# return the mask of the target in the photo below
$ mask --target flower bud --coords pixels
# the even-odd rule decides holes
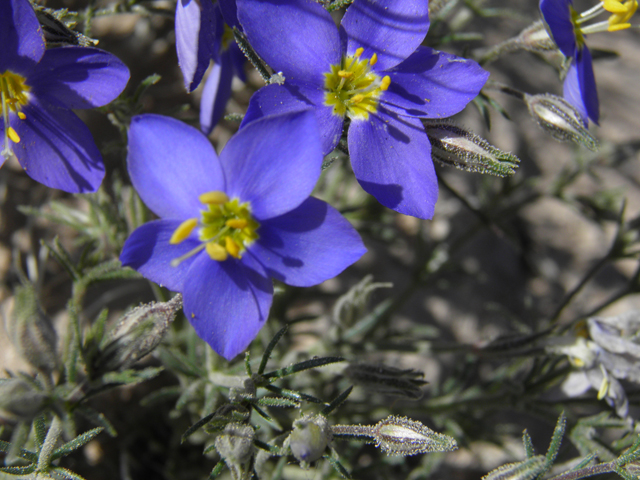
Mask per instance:
[[[47,399],[47,395],[36,389],[33,385],[26,381],[18,378],[11,378],[7,379],[0,379],[0,417],[10,421],[30,421],[40,412]]]
[[[41,309],[34,289],[30,284],[16,288],[13,309],[8,327],[12,341],[21,357],[26,360],[37,369],[46,372],[50,372],[56,369],[58,362],[56,350],[57,342],[57,335],[51,321]]]
[[[541,455],[537,455],[521,462],[517,462],[504,465],[493,470],[486,475],[482,477],[482,480],[531,480],[541,473],[545,468],[545,457]]]
[[[514,52],[522,49],[534,52],[544,52],[557,49],[556,45],[548,33],[542,21],[536,21],[528,27],[521,31],[520,34],[496,45],[488,49],[480,56],[479,61],[481,65],[495,60],[508,53]]]
[[[542,21],[536,21],[528,27],[521,31],[517,38],[520,45],[526,50],[536,52],[543,52],[557,49],[555,43],[549,34]]]
[[[159,345],[175,317],[176,313],[182,306],[182,296],[178,294],[169,302],[145,304],[137,307],[125,314],[108,335],[108,339],[101,348],[95,361],[93,367],[96,374],[127,368],[152,351]]]
[[[405,417],[390,416],[375,425],[373,432],[373,436],[376,440],[377,446],[390,455],[406,456],[429,452],[438,452],[451,451],[457,449],[457,444],[454,438],[436,432],[417,421],[411,420]]]
[[[325,417],[321,415],[307,415],[293,423],[293,430],[289,437],[289,443],[292,453],[297,460],[304,463],[310,463],[315,461],[322,457],[331,438],[330,428]]]
[[[640,462],[638,461],[634,461],[627,463],[624,467],[627,472],[632,475],[633,478],[639,478],[640,476]]]
[[[553,136],[556,140],[563,141],[571,141],[582,144],[591,151],[597,151],[597,142],[586,128],[584,120],[578,111],[568,102],[562,98],[551,94],[543,94],[531,95],[525,94],[524,100],[528,107],[531,116],[535,119],[539,126]]]
[[[432,158],[444,164],[451,165],[463,170],[485,174],[489,174],[501,177],[513,175],[520,161],[515,155],[503,151],[489,144],[486,140],[447,121],[437,122],[425,122],[425,129],[432,147]]]
[[[221,434],[217,436],[214,442],[214,446],[216,450],[222,458],[227,466],[231,471],[234,479],[245,478],[244,474],[248,463],[254,452],[254,447],[253,445],[255,434],[254,428],[249,425],[238,423],[228,423]]]

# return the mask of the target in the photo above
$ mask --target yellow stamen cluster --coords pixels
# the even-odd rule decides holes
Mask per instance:
[[[9,140],[14,143],[20,143],[20,138],[16,131],[9,125],[9,113],[13,111],[22,121],[26,118],[25,114],[21,111],[21,107],[27,104],[29,99],[28,94],[30,87],[25,84],[25,78],[10,71],[6,71],[0,75],[0,112],[5,126],[3,155],[8,155],[11,151],[9,144]]]
[[[579,45],[584,45],[584,35],[606,31],[613,32],[623,30],[631,27],[629,21],[638,9],[638,0],[601,0],[597,5],[586,11],[578,15],[571,7],[571,17],[575,32],[577,41]],[[611,14],[607,20],[585,26],[586,22],[600,15],[606,11]]]
[[[259,227],[259,223],[252,217],[248,203],[239,204],[238,199],[230,200],[224,192],[212,191],[200,195],[199,199],[207,208],[201,212],[201,219],[192,218],[185,221],[175,230],[169,242],[171,244],[178,244],[188,238],[196,227],[200,225],[199,240],[203,243],[193,250],[173,261],[171,265],[175,266],[183,260],[204,249],[213,260],[224,261],[230,256],[239,259],[248,246],[259,237],[256,231]]]
[[[354,56],[343,57],[340,64],[331,66],[331,71],[325,74],[325,105],[332,106],[334,114],[343,117],[347,115],[352,119],[368,119],[369,114],[377,111],[381,94],[388,89],[391,81],[390,76],[381,77],[370,69],[377,63],[377,56],[375,52],[370,59],[361,59],[363,49],[359,47]]]
[[[616,31],[626,29],[632,25],[628,22],[638,8],[638,0],[632,0],[620,1],[618,0],[603,0],[603,7],[607,12],[612,13],[608,20],[609,26],[608,31]]]

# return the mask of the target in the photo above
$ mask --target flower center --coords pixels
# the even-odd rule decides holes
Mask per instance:
[[[579,47],[584,44],[584,35],[606,31],[612,32],[626,29],[631,27],[629,21],[636,11],[638,7],[638,0],[601,0],[597,5],[579,15],[571,7],[571,16]],[[605,12],[611,13],[607,20],[586,26],[582,24]]]
[[[376,53],[369,59],[361,59],[363,49],[359,47],[354,56],[344,56],[339,65],[331,65],[331,71],[325,74],[325,105],[332,106],[334,115],[343,117],[347,115],[352,119],[368,119],[369,113],[376,113],[381,94],[388,89],[390,82],[390,76],[381,77],[370,68],[378,62]]]
[[[199,196],[199,200],[205,205],[206,209],[202,211],[200,220],[193,218],[184,221],[174,232],[170,240],[169,244],[179,244],[187,238],[198,225],[199,227],[199,239],[202,243],[197,247],[186,254],[172,261],[171,266],[177,266],[180,262],[205,249],[212,260],[223,261],[230,256],[240,259],[243,253],[259,236],[256,231],[260,225],[251,215],[249,202],[240,204],[237,198],[230,200],[224,192],[212,191]]]
[[[0,111],[4,124],[4,146],[1,153],[6,157],[12,154],[10,146],[9,140],[15,143],[20,143],[20,138],[15,130],[9,125],[9,114],[12,110],[22,121],[26,118],[25,114],[21,111],[21,107],[28,103],[28,94],[30,87],[25,84],[26,79],[19,75],[9,71],[0,74]]]

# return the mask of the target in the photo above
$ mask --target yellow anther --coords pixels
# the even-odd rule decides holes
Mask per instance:
[[[16,131],[11,127],[8,127],[7,131],[9,139],[13,142],[15,143],[19,143],[20,142],[20,138]]]
[[[374,53],[369,61],[369,64],[372,66],[376,64],[378,60],[377,53]]]
[[[225,203],[229,201],[228,196],[224,192],[218,191],[213,191],[202,194],[198,197],[201,203],[206,204],[211,204],[220,205]]]
[[[382,91],[386,91],[388,89],[391,82],[391,80],[389,76],[388,75],[382,78],[380,88]]]
[[[361,47],[357,49],[354,56],[358,58],[363,54],[364,50],[365,49]]]
[[[235,258],[240,258],[240,246],[230,237],[225,237],[225,248],[229,255],[233,256]]]
[[[585,366],[585,362],[583,360],[576,357],[570,357],[569,359],[571,364],[578,368],[584,367]]]
[[[616,0],[606,0],[604,3],[604,9],[612,13],[608,20],[609,28],[608,26],[608,31],[616,31],[623,30],[630,27],[632,25],[627,21],[636,13],[638,6],[638,0],[628,0],[623,3]]]
[[[17,114],[19,118],[19,119],[24,120],[26,119],[26,115],[22,112],[21,111],[17,113]]]
[[[608,391],[609,387],[609,381],[606,375],[605,375],[603,379],[602,383],[598,392],[597,397],[598,400],[602,400],[606,395]]]
[[[350,78],[353,76],[353,72],[349,71],[342,70],[338,71],[337,75],[342,78]]]
[[[248,219],[239,218],[237,219],[230,219],[225,222],[225,225],[231,228],[240,229],[244,229],[248,224]]]
[[[193,218],[185,221],[181,223],[178,227],[173,233],[169,241],[170,244],[178,244],[185,240],[191,233],[198,223],[197,218]]]
[[[205,247],[206,251],[210,258],[216,261],[222,261],[227,260],[228,256],[227,252],[224,247],[214,242],[208,242]]]
[[[357,104],[361,102],[365,99],[365,96],[362,94],[356,94],[351,97],[350,102],[353,104]]]
[[[618,24],[614,24],[616,23],[610,25],[607,29],[607,31],[612,32],[614,32],[624,30],[631,27],[631,23]]]
[[[621,1],[617,0],[603,0],[603,8],[607,11],[611,13],[627,13],[628,8],[623,5]]]

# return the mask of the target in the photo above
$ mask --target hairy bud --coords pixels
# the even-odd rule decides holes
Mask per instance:
[[[493,470],[486,475],[482,477],[482,480],[531,480],[541,473],[545,468],[546,457],[538,455],[523,461],[504,465]]]
[[[520,34],[494,46],[486,50],[479,58],[479,63],[484,64],[493,61],[502,56],[508,53],[514,52],[522,49],[535,52],[543,52],[557,49],[556,45],[549,35],[542,21],[536,21],[528,27],[521,31]]]
[[[553,50],[557,48],[555,44],[542,21],[536,21],[528,27],[521,31],[517,38],[519,43],[523,49],[536,52],[541,52]]]
[[[177,312],[182,306],[182,297],[178,294],[169,302],[145,304],[137,307],[125,314],[108,335],[108,339],[101,348],[94,364],[94,372],[101,373],[127,368],[152,351],[159,345],[174,319]]]
[[[457,443],[452,437],[435,432],[421,423],[407,418],[392,415],[374,425],[333,425],[330,430],[334,436],[343,437],[369,437],[384,451],[389,455],[408,456],[423,453],[452,451],[457,449]]]
[[[457,444],[454,438],[435,432],[421,423],[404,417],[390,416],[375,425],[374,430],[374,437],[378,446],[384,451],[391,455],[406,456],[429,452],[437,452],[451,451],[457,449]]]
[[[593,136],[587,130],[583,119],[579,112],[568,102],[562,98],[551,94],[543,94],[531,95],[525,94],[524,100],[528,107],[531,115],[536,121],[540,127],[553,136],[556,140],[563,141],[570,141],[581,144],[590,150],[597,151],[597,142]]]
[[[640,477],[640,462],[636,461],[633,461],[628,463],[624,466],[625,470],[635,478],[636,478]]]
[[[289,437],[289,443],[292,453],[297,460],[304,463],[311,463],[321,458],[331,438],[330,428],[325,417],[321,415],[308,415],[294,422],[293,426],[293,430]]]
[[[10,378],[8,379],[0,379],[0,417],[10,421],[29,421],[35,417],[42,409],[47,399],[47,395],[36,389],[33,385],[26,381],[18,378]]]
[[[217,436],[214,442],[214,447],[232,473],[234,480],[245,478],[244,474],[247,469],[248,464],[254,452],[254,448],[253,444],[255,435],[254,429],[249,425],[238,423],[228,423],[221,434]]]
[[[520,161],[515,155],[503,151],[489,144],[486,140],[447,121],[440,122],[428,121],[424,126],[432,147],[432,158],[446,165],[451,165],[463,170],[485,174],[489,174],[501,177],[513,175]]]
[[[34,289],[30,284],[16,288],[13,311],[8,327],[12,342],[21,356],[37,369],[46,372],[50,372],[56,369],[58,362],[56,350],[57,342],[57,335],[51,321],[41,309]]]

